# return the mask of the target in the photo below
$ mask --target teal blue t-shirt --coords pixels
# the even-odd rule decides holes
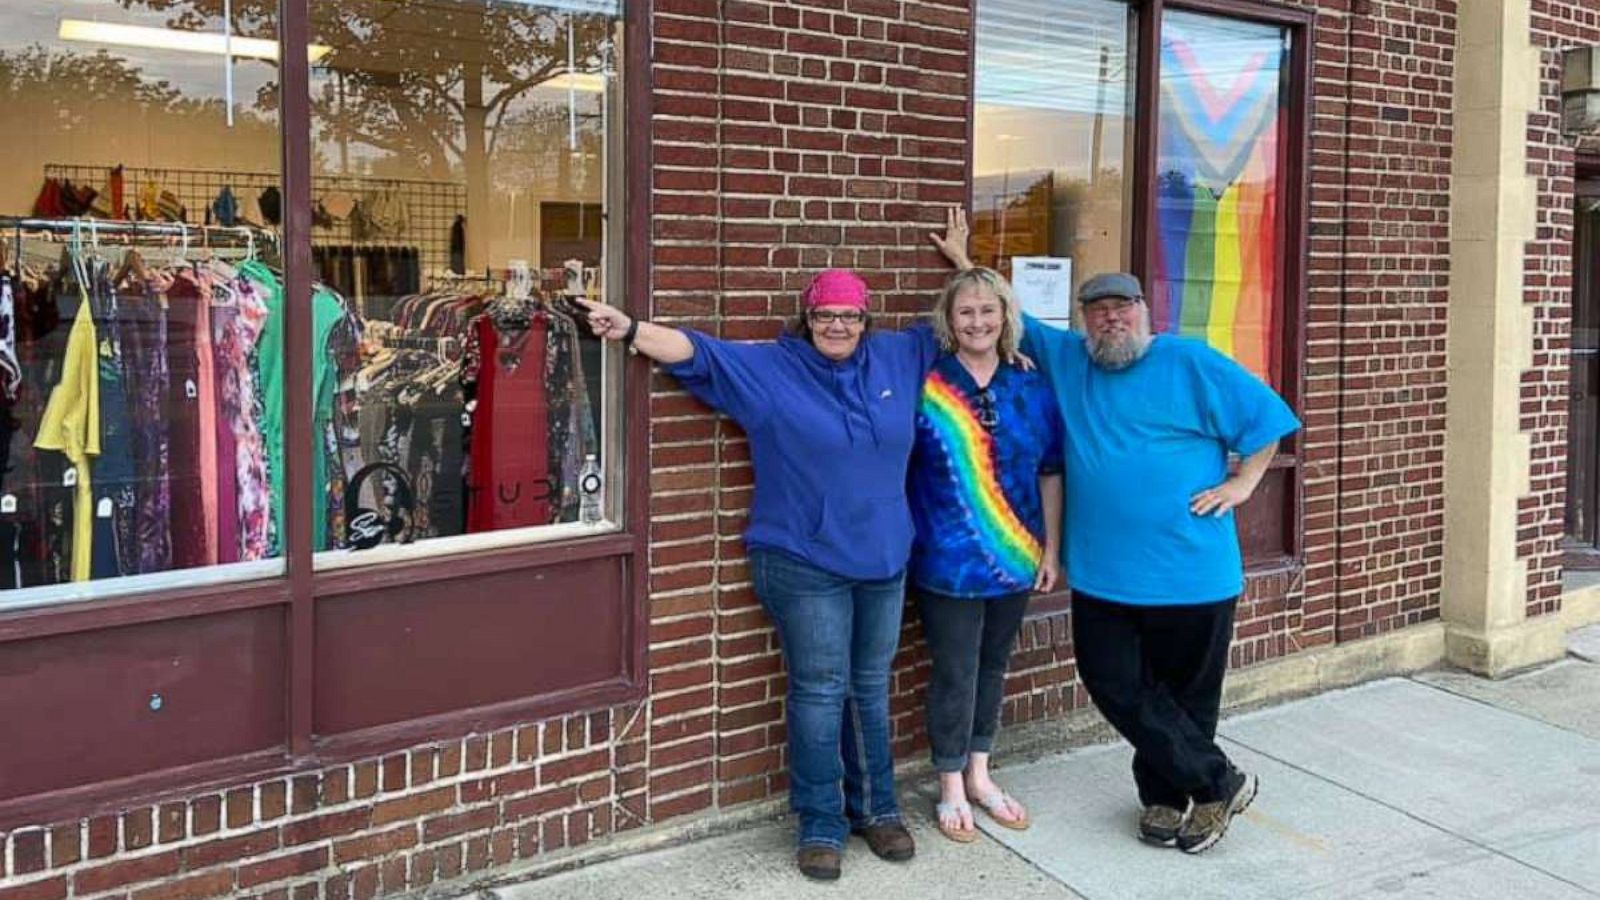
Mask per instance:
[[[1301,427],[1298,420],[1280,396],[1240,365],[1196,339],[1157,334],[1146,356],[1122,371],[1108,371],[1093,364],[1080,334],[1054,328],[1029,317],[1022,347],[1051,382],[1064,424],[1065,511],[1062,562],[1072,589],[1111,601],[1142,606],[1178,605],[1223,601],[1241,594],[1244,585],[1242,560],[1233,513],[1198,517],[1189,511],[1191,496],[1226,480],[1228,452],[1248,456]]]

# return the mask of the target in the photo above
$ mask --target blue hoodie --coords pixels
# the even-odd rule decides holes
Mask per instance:
[[[755,477],[754,497],[745,545],[779,550],[841,577],[865,580],[889,578],[905,569],[914,532],[906,495],[907,468],[914,439],[914,420],[922,381],[939,353],[930,327],[920,324],[901,332],[869,332],[850,358],[834,363],[805,341],[785,335],[775,342],[733,343],[685,330],[696,350],[692,359],[664,368],[701,401],[737,420],[749,437]]]

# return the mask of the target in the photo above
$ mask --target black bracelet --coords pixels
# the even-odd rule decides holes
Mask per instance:
[[[639,321],[633,318],[621,339],[621,343],[630,348],[636,338],[639,328]]]

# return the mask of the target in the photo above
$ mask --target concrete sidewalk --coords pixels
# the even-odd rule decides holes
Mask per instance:
[[[943,839],[929,823],[932,784],[913,785],[903,798],[918,844],[918,858],[902,866],[881,862],[853,840],[840,882],[816,885],[801,878],[792,865],[792,825],[771,820],[737,833],[467,895],[504,900],[684,898],[782,898],[837,896],[891,900],[899,898],[1088,898],[1094,900],[1153,898],[1600,898],[1600,628],[1575,635],[1572,657],[1545,668],[1496,683],[1449,671],[1385,680],[1228,718],[1220,729],[1227,751],[1241,766],[1261,776],[1261,796],[1215,849],[1199,857],[1143,846],[1131,836],[1137,809],[1128,773],[1131,753],[1123,744],[1093,746],[1002,769],[998,779],[1030,806],[1035,826],[1018,834],[989,824],[977,844],[962,846]]]

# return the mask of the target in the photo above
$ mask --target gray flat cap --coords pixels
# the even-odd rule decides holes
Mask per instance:
[[[1142,300],[1144,296],[1139,280],[1133,275],[1125,273],[1102,273],[1091,277],[1080,286],[1078,293],[1079,304],[1084,304],[1098,300],[1112,297]]]

